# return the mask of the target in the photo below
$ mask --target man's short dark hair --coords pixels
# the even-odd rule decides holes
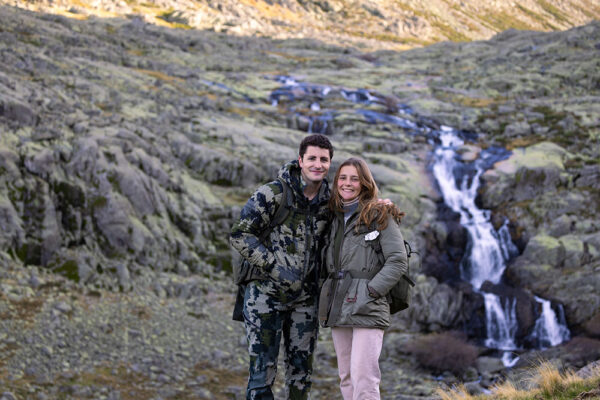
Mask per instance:
[[[324,135],[320,134],[312,134],[305,137],[300,144],[299,151],[299,155],[302,159],[306,151],[308,146],[314,146],[325,149],[329,150],[330,159],[334,158],[333,157],[333,147],[331,143],[328,138]]]

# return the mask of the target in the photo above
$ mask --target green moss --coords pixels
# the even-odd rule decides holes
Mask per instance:
[[[547,105],[542,105],[533,107],[532,111],[539,113],[544,115],[543,119],[534,120],[531,122],[537,122],[541,124],[547,125],[553,125],[559,122],[564,119],[567,115],[567,113],[562,111],[557,111],[553,109]]]
[[[179,23],[175,22],[170,24],[172,28],[181,29],[187,29],[185,30],[193,29],[190,25],[183,23]]]
[[[67,260],[59,267],[54,269],[54,272],[58,273],[75,282],[79,282],[78,265],[76,261],[72,260]]]
[[[85,194],[82,189],[78,185],[67,182],[61,181],[54,185],[53,186],[53,191],[57,194],[61,201],[74,207],[83,207],[85,203]]]
[[[120,187],[118,177],[116,172],[112,171],[108,174],[107,175],[107,179],[111,184],[113,191],[118,192],[120,192]]]
[[[17,257],[26,265],[41,265],[41,254],[42,250],[41,245],[37,243],[27,242],[17,249],[16,252]]]
[[[108,202],[107,198],[102,196],[96,196],[92,201],[92,209],[101,208],[106,206]]]

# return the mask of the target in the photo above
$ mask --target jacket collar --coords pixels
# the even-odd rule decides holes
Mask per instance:
[[[304,188],[307,186],[301,175],[301,169],[298,160],[294,160],[283,165],[279,171],[278,176],[286,182],[292,189],[298,202],[308,202],[304,194]],[[327,179],[324,179],[319,189],[317,202],[321,204],[329,200],[330,193]]]

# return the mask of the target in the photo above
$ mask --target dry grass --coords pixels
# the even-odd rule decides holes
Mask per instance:
[[[494,387],[491,395],[480,395],[474,396],[469,393],[463,385],[458,386],[448,391],[438,389],[437,394],[443,400],[547,400],[600,399],[600,367],[596,367],[592,372],[590,378],[585,379],[570,371],[560,372],[555,366],[548,362],[539,362],[541,363],[532,369],[527,383],[532,384],[534,388],[530,390],[518,389],[519,384],[510,381],[506,381]]]
[[[4,311],[0,313],[0,317],[4,320],[17,319],[27,324],[31,323],[44,305],[45,298],[41,297],[31,298],[26,298],[19,300],[15,300],[7,299],[4,294],[0,294],[0,301],[6,304]]]
[[[542,363],[537,369],[537,377],[536,382],[543,394],[547,396],[552,396],[559,392],[567,385],[569,381],[572,381],[573,374],[569,373],[563,376],[554,366],[548,363]]]
[[[437,394],[441,397],[441,400],[445,400],[466,399],[471,399],[473,398],[468,392],[465,387],[461,384],[449,392],[446,392],[440,389],[437,390]]]
[[[509,150],[513,150],[517,148],[524,147],[528,147],[544,140],[542,137],[535,135],[530,135],[525,137],[516,138],[506,143],[506,148]]]
[[[511,399],[512,400],[521,400],[526,399],[529,395],[527,391],[517,389],[512,383],[508,381],[494,388],[494,394],[498,399],[507,400]]]

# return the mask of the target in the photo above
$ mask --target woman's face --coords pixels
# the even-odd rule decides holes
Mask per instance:
[[[338,191],[341,197],[344,201],[348,201],[353,200],[358,197],[361,191],[361,186],[357,170],[353,165],[347,165],[341,168],[337,184]]]

